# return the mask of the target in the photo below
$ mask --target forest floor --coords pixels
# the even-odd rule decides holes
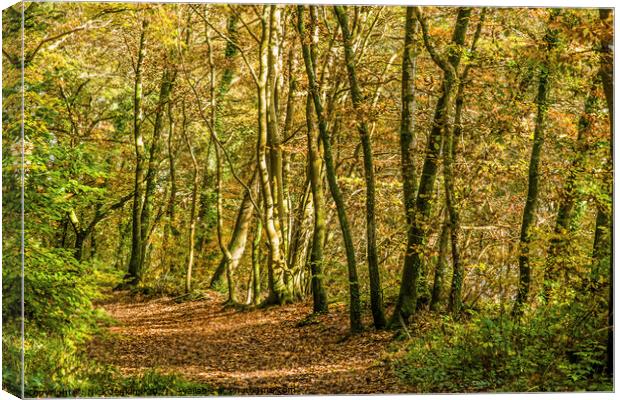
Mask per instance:
[[[137,375],[153,367],[164,373],[177,373],[189,380],[206,384],[223,393],[246,394],[404,393],[411,392],[394,374],[387,359],[393,333],[368,328],[364,333],[352,336],[348,334],[348,313],[344,306],[332,306],[330,313],[307,320],[312,304],[304,303],[269,308],[241,310],[223,306],[224,296],[210,291],[201,300],[178,302],[171,298],[140,299],[121,291],[102,306],[116,320],[108,329],[111,334],[97,340],[91,345],[90,352],[95,359],[114,365],[127,375]]]

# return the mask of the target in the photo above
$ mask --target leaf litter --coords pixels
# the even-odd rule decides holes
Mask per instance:
[[[153,367],[168,373],[178,373],[188,380],[208,384],[222,392],[242,394],[354,394],[399,393],[412,392],[395,375],[387,361],[392,333],[369,328],[361,334],[350,336],[348,330],[348,314],[345,305],[332,305],[328,314],[312,316],[311,323],[307,323],[312,307],[308,302],[268,308],[241,310],[223,306],[224,296],[214,292],[207,293],[199,300],[177,303],[173,298],[139,299],[123,291],[102,306],[116,321],[107,328],[111,334],[96,340],[90,346],[90,354],[98,360],[113,365],[126,375],[138,375]],[[365,326],[371,326],[368,319]]]

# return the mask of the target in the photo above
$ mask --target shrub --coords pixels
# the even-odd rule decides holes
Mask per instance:
[[[455,322],[448,318],[431,332],[415,340],[409,345],[406,355],[396,363],[397,375],[423,392],[545,391],[612,390],[612,382],[604,374],[606,329],[604,312],[596,312],[575,301],[538,308],[520,322],[516,322],[506,316],[487,317],[476,315],[466,322]]]

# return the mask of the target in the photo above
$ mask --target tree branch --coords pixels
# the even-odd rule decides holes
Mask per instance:
[[[421,27],[424,44],[427,50],[435,64],[441,68],[444,72],[451,75],[456,76],[456,74],[453,66],[449,63],[448,59],[441,55],[437,52],[434,46],[431,42],[428,25],[426,19],[423,15],[419,6],[414,7],[414,12],[419,22]]]

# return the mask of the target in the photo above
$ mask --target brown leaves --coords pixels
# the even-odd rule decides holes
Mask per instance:
[[[332,306],[331,313],[314,318],[316,323],[300,324],[312,310],[309,303],[240,312],[222,308],[223,297],[209,292],[206,300],[178,304],[168,298],[133,303],[134,299],[126,297],[104,306],[121,323],[113,328],[109,330],[118,334],[104,342],[93,343],[92,354],[103,361],[112,363],[126,373],[135,374],[146,368],[158,367],[168,372],[177,372],[189,379],[205,382],[221,389],[246,394],[372,393],[401,392],[407,391],[387,367],[376,364],[389,344],[391,333],[371,331],[360,335],[348,336],[347,311],[344,306]]]

